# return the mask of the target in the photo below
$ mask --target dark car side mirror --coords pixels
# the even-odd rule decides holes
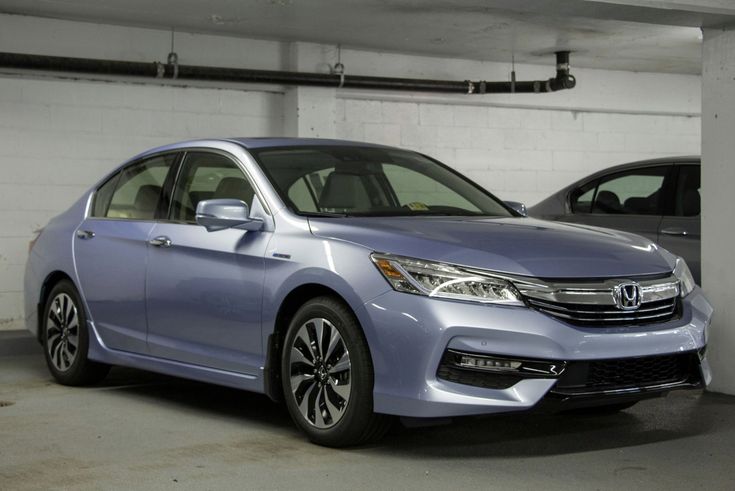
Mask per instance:
[[[204,226],[208,232],[212,232],[232,228],[251,231],[257,231],[263,229],[264,223],[262,219],[250,217],[248,205],[242,201],[235,199],[212,199],[210,200],[204,200],[199,202],[196,209],[196,220],[197,224]]]
[[[524,203],[512,201],[504,201],[505,204],[509,207],[523,216],[527,216],[527,209]]]

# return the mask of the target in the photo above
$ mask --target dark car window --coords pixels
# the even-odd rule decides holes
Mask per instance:
[[[251,206],[254,195],[253,188],[240,168],[231,159],[219,154],[204,152],[191,152],[186,154],[174,192],[170,218],[175,221],[194,223],[197,205],[200,201],[210,199],[238,199]]]
[[[498,200],[481,188],[439,163],[414,152],[368,147],[318,147],[314,146],[257,150],[252,152],[280,195],[294,212],[308,214],[344,214],[356,216],[403,216],[426,215],[489,216],[513,216],[511,212]]]
[[[176,156],[175,154],[168,154],[159,156],[131,165],[123,170],[115,181],[115,190],[106,207],[104,202],[100,201],[99,206],[95,203],[95,215],[111,218],[141,220],[151,220],[155,218],[165,179]],[[98,191],[101,200],[105,199],[104,195],[110,191],[106,187],[111,181],[107,181]],[[96,214],[99,210],[100,215]]]
[[[670,166],[655,166],[616,173],[599,179],[579,188],[573,192],[570,198],[573,213],[615,214],[648,215],[662,215],[664,187]]]
[[[592,204],[596,190],[598,181],[595,180],[578,188],[572,193],[570,202],[571,202],[572,213],[589,213],[591,210]]]
[[[96,217],[105,217],[111,201],[112,197],[114,191],[121,173],[122,172],[117,172],[98,188],[95,194],[93,203],[91,216]]]
[[[679,167],[679,173],[675,196],[675,215],[680,216],[698,216],[700,213],[701,199],[700,188],[701,184],[700,169],[700,165],[683,165]]]

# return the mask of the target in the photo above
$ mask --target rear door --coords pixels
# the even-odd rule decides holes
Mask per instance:
[[[659,231],[659,242],[661,246],[685,259],[697,283],[701,285],[701,229],[700,206],[701,202],[700,191],[701,180],[700,175],[700,165],[696,164],[676,165],[676,182],[672,209],[663,217]]]
[[[77,230],[74,240],[74,256],[81,289],[98,332],[106,346],[113,349],[139,353],[146,352],[145,277],[147,241],[162,202],[166,200],[164,190],[169,173],[177,154],[173,153],[156,156],[133,163],[119,172],[103,184],[96,192],[91,212]]]
[[[575,190],[570,195],[572,214],[565,217],[565,221],[626,231],[644,236],[655,242],[658,238],[658,232],[671,183],[673,165],[665,164],[627,170],[601,177]]]

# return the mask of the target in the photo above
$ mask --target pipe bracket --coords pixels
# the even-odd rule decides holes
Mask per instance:
[[[178,77],[179,68],[178,61],[178,57],[177,53],[173,52],[169,52],[167,60],[167,64],[173,67],[172,75],[172,79],[177,79]]]

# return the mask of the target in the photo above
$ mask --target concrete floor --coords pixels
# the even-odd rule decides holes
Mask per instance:
[[[415,429],[396,427],[380,444],[349,450],[333,450],[310,445],[293,426],[284,408],[259,395],[127,369],[114,369],[102,385],[90,388],[66,388],[52,383],[39,348],[25,334],[0,332],[0,486],[1,490],[66,488],[83,489],[618,489],[735,489],[735,397],[696,392],[677,393],[665,398],[645,402],[620,414],[598,417],[571,415],[519,415],[464,419],[447,426]]]

